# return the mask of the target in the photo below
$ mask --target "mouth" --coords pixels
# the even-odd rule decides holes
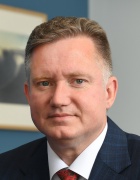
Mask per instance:
[[[47,117],[50,118],[62,118],[74,116],[74,115],[69,114],[65,113],[60,114],[56,113],[55,114],[51,114]]]

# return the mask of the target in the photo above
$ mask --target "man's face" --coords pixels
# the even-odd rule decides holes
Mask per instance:
[[[31,66],[30,87],[25,83],[25,91],[31,110],[32,119],[39,130],[45,134],[49,140],[65,140],[70,142],[70,140],[77,143],[84,141],[88,144],[96,138],[102,131],[106,123],[106,109],[110,107],[114,101],[115,95],[116,79],[110,79],[105,86],[103,79],[102,71],[97,61],[98,58],[95,46],[91,39],[83,36],[65,39],[49,44],[47,44],[37,47],[34,51],[31,58]]]

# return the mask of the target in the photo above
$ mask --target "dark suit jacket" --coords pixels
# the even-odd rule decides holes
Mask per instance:
[[[98,154],[94,164],[90,175],[89,180],[140,180],[140,137],[135,135],[129,134],[124,132],[120,129],[108,118],[108,129],[106,137],[102,146]],[[0,155],[0,180],[20,180],[24,179],[25,180],[49,180],[49,172],[48,163],[47,150],[46,137],[41,139],[37,140]]]

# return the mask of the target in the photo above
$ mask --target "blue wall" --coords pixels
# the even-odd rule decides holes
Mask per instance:
[[[87,17],[87,10],[88,6],[87,2],[89,1],[85,0],[30,0],[26,1],[16,0],[0,0],[1,5],[2,4],[9,5],[16,7],[24,8],[30,10],[32,10],[45,13],[47,14],[49,19],[54,17],[57,16],[75,16],[82,17],[80,16]]]
[[[0,153],[5,152],[3,151],[7,151],[21,145],[26,143],[35,139],[37,139],[44,136],[44,135],[39,132],[33,132],[25,131],[21,131],[5,130],[0,130]]]
[[[30,0],[26,1],[16,0],[0,0],[0,4],[17,7],[18,8],[22,8],[35,11],[41,12],[47,14],[48,18],[49,19],[50,19],[56,16],[68,16],[87,17],[88,15],[88,1],[86,0],[68,0],[70,1],[64,0]],[[43,136],[41,133],[37,132],[17,131],[4,130],[0,130],[0,153],[14,148],[25,143],[41,137]]]

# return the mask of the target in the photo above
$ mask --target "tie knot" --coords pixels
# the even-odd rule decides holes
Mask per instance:
[[[79,175],[76,173],[68,169],[61,169],[61,170],[57,172],[57,174],[61,180],[78,180]]]

